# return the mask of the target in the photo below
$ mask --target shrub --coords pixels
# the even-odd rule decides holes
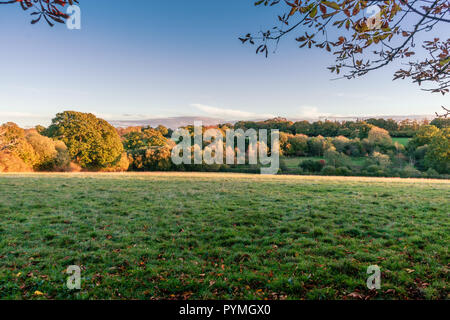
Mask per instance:
[[[403,168],[407,163],[409,159],[403,154],[401,152],[400,154],[396,154],[391,157],[391,168]]]
[[[363,173],[370,176],[375,176],[379,177],[387,175],[386,174],[382,167],[381,167],[377,165],[369,165],[364,171],[363,169]]]
[[[415,168],[411,165],[408,165],[405,167],[399,172],[401,177],[404,178],[408,178],[421,177],[422,175],[420,171]]]
[[[431,168],[427,170],[425,174],[427,176],[425,177],[432,178],[439,178],[439,173],[435,170]]]
[[[104,168],[100,171],[104,172],[123,172],[127,171],[130,165],[130,162],[126,153],[123,153],[120,159],[115,165],[110,167]]]
[[[377,152],[374,152],[371,157],[375,164],[379,165],[380,167],[384,168],[388,167],[391,163],[390,158],[388,155]]]
[[[53,165],[58,153],[55,147],[55,142],[51,139],[47,137],[41,136],[38,132],[33,130],[28,132],[26,136],[26,139],[33,148],[35,152],[37,157],[35,165],[35,168],[43,170],[47,169],[52,169]]]
[[[77,164],[73,162],[70,162],[70,163],[68,167],[65,171],[72,172],[81,172],[82,170],[81,166],[80,166]]]
[[[339,175],[344,176],[348,176],[352,175],[353,171],[346,167],[340,167],[336,169],[336,174]]]
[[[158,149],[154,148],[142,149],[130,151],[128,154],[130,169],[134,170],[143,171],[147,170],[154,171],[165,171],[170,170],[173,166],[171,159],[171,151],[170,147],[166,146]]]
[[[31,130],[27,132],[26,137],[27,142],[32,146],[35,152],[36,156],[36,160],[34,164],[34,168],[38,170],[65,171],[69,167],[70,159],[67,148],[62,141],[56,141],[49,138],[41,135],[35,130]]]
[[[301,161],[300,166],[304,171],[309,172],[320,172],[326,164],[325,161],[321,160],[306,160],[302,162]]]
[[[8,151],[4,151],[0,152],[0,172],[28,172],[32,171],[32,167],[28,165],[19,157],[13,153]]]
[[[349,157],[342,153],[337,152],[334,148],[335,147],[332,147],[327,150],[324,155],[325,159],[326,159],[328,164],[335,166],[333,167],[351,166],[351,160]]]
[[[325,166],[322,170],[321,173],[324,175],[334,175],[336,174],[336,170],[334,166],[333,166],[327,165],[329,166]]]
[[[288,167],[285,160],[284,159],[280,159],[280,168],[282,172],[286,172],[288,171]]]
[[[71,160],[69,154],[67,146],[61,141],[55,141],[55,148],[57,152],[56,159],[55,157],[54,164],[54,170],[59,171],[70,171],[70,164]]]
[[[414,156],[416,160],[421,160],[425,159],[426,154],[429,148],[429,146],[428,145],[424,145],[419,147],[414,151]]]
[[[25,140],[27,139],[19,139],[14,147],[11,149],[13,153],[23,160],[28,166],[33,167],[39,162],[39,160],[38,156],[34,150],[32,145]]]

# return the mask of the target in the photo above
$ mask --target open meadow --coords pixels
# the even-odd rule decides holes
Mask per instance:
[[[272,176],[205,173],[90,174],[0,174],[0,299],[302,299],[447,299],[449,282],[450,180],[414,180],[410,179],[294,176]],[[69,291],[66,287],[66,267],[78,264],[81,268],[82,290]],[[381,290],[371,291],[366,287],[367,269],[371,265],[381,266]]]

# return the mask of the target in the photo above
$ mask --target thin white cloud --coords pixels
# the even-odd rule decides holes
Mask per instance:
[[[207,116],[219,118],[226,120],[239,120],[260,119],[266,119],[276,117],[272,114],[262,114],[232,109],[224,109],[206,105],[200,104],[191,104],[191,106],[196,108],[203,112]]]
[[[294,117],[298,118],[313,119],[318,119],[322,117],[337,117],[340,115],[336,115],[331,113],[326,113],[319,111],[318,107],[312,106],[301,106],[298,111],[294,114]]]
[[[35,126],[37,124],[47,125],[50,124],[52,117],[51,115],[21,112],[0,111],[0,124],[8,122],[13,122],[19,125],[27,128]]]
[[[3,118],[9,118],[7,117],[14,118],[32,118],[37,119],[48,118],[49,116],[47,115],[37,114],[21,112],[8,112],[0,111],[0,117]]]

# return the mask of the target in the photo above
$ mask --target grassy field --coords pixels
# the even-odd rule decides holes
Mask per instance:
[[[286,176],[265,177],[258,175],[182,173],[154,173],[150,174],[59,174],[0,175],[0,299],[211,299],[358,299],[362,298],[385,299],[448,299],[449,267],[449,230],[450,181]],[[80,265],[82,269],[82,290],[70,292],[65,286],[65,269],[71,265]],[[367,268],[371,265],[380,265],[382,274],[381,290],[369,291],[366,286]]]

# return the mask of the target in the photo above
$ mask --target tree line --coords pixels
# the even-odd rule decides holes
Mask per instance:
[[[396,121],[392,119],[372,118],[366,120],[350,121],[330,121],[330,120],[311,122],[307,121],[300,121],[296,122],[290,121],[284,118],[275,118],[270,120],[260,121],[239,121],[234,126],[228,123],[228,126],[244,129],[278,129],[282,132],[294,134],[303,134],[309,136],[318,136],[331,137],[344,136],[348,138],[358,138],[362,139],[367,138],[368,134],[372,127],[378,127],[387,130],[391,137],[399,137],[412,138],[422,126],[433,125],[439,128],[442,128],[449,125],[450,119],[446,118],[437,118],[431,121],[425,120],[420,121],[416,120],[405,119],[401,121]]]
[[[260,122],[242,121],[232,124],[228,123],[203,128],[203,130],[215,128],[225,133],[227,129],[280,129],[280,152],[282,156],[280,172],[290,174],[360,175],[379,176],[423,177],[446,177],[450,172],[450,132],[449,119],[438,118],[430,122],[396,122],[392,120],[376,119],[352,122],[292,122],[282,118],[277,118]],[[174,165],[171,160],[171,150],[177,143],[171,139],[172,130],[162,126],[155,127],[143,126],[123,128],[115,128],[105,121],[92,114],[69,111],[56,114],[50,126],[46,128],[41,126],[25,130],[12,123],[7,123],[0,126],[0,172],[48,171],[217,171],[258,172],[260,168],[256,165]],[[415,132],[406,146],[393,140],[391,133],[403,131]],[[299,165],[294,167],[287,165],[290,159],[301,159]],[[193,135],[194,130],[193,126],[184,127]]]

